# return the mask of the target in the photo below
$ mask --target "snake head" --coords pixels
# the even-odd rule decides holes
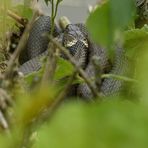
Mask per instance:
[[[69,24],[69,26],[68,24],[64,31],[63,42],[64,47],[65,47],[69,50],[72,55],[74,55],[76,52],[78,48],[78,47],[87,48],[88,48],[88,43],[87,39],[84,34],[80,31],[79,27],[73,24]]]

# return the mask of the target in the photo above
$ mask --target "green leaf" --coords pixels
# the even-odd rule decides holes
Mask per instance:
[[[41,148],[44,144],[44,148],[49,148],[47,147],[54,148],[130,148],[132,147],[137,148],[141,147],[144,148],[148,147],[147,137],[148,135],[148,126],[147,107],[140,105],[136,105],[129,102],[117,102],[112,100],[112,101],[100,104],[91,105],[74,103],[62,106],[55,115],[53,119],[50,123],[45,124],[38,132],[37,140],[33,148]]]
[[[43,73],[43,69],[42,67],[39,71],[35,72],[33,72],[29,74],[24,77],[25,81],[27,84],[28,85],[30,86],[34,83],[38,83],[42,77]]]
[[[139,54],[144,52],[147,49],[146,46],[148,47],[148,32],[147,28],[143,27],[145,28],[139,29],[134,29],[127,31],[124,32],[124,36],[125,40],[124,46],[126,50],[126,54],[130,59],[134,57],[132,56],[138,55],[139,57]]]
[[[7,14],[7,10],[11,8],[11,4],[12,4],[11,0],[1,0],[0,3],[0,37],[1,45],[6,43],[6,37],[7,39],[6,34],[6,33],[9,29],[10,31],[10,25],[12,28],[12,23],[14,26],[14,22]],[[1,48],[0,50],[2,50]]]
[[[100,44],[105,45],[103,46],[110,47],[113,43],[114,41],[117,36],[118,32],[122,30],[129,25],[130,21],[131,22],[134,15],[135,10],[134,7],[134,1],[132,0],[125,0],[121,1],[117,0],[111,0],[100,6],[97,9],[91,13],[87,20],[87,23],[86,23],[89,30],[92,35],[93,39]]]
[[[69,61],[59,57],[57,59],[57,65],[54,77],[55,80],[59,80],[68,76],[72,75],[74,71],[74,67],[73,66]],[[38,83],[42,77],[44,70],[44,66],[38,71],[37,72],[33,72],[25,76],[25,80],[29,86],[34,83]],[[43,66],[44,64],[45,64],[44,62]]]
[[[109,16],[108,17],[109,13],[109,3],[107,3],[102,6],[103,7],[99,7],[92,13],[91,13],[87,21],[87,24],[86,24],[94,40],[99,43],[104,45],[108,45],[112,38],[111,37],[112,34],[109,32],[113,30],[110,29],[111,25],[110,27]]]
[[[132,63],[132,64],[134,68],[134,75],[135,79],[136,79],[140,82],[139,85],[134,88],[134,92],[140,96],[140,100],[145,103],[148,103],[147,99],[148,95],[147,87],[148,81],[148,49],[148,31],[146,26],[141,29],[133,29],[125,32],[124,36],[125,38],[125,42],[124,46],[126,50],[126,53],[125,53],[129,58]]]
[[[20,16],[24,18],[31,19],[33,13],[32,9],[27,6],[23,5],[18,5],[12,8],[13,10],[14,11],[20,15],[18,16]]]
[[[55,75],[55,79],[58,80],[67,76],[70,76],[74,71],[73,65],[67,60],[64,59],[59,57],[57,60],[57,66]]]

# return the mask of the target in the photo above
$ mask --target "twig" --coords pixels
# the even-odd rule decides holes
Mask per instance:
[[[54,0],[51,0],[51,8],[52,6],[51,15],[51,30],[50,35],[52,35],[54,30],[54,21],[55,17],[53,16],[57,15],[53,13],[55,13],[54,10]]]
[[[4,78],[9,78],[12,73],[13,67],[15,64],[21,52],[25,47],[26,43],[27,43],[28,35],[32,27],[35,20],[38,15],[38,11],[35,11],[32,18],[27,25],[23,34],[16,49],[8,62],[8,66],[7,68],[4,76],[6,77]]]
[[[123,76],[114,74],[105,74],[101,75],[101,78],[111,78],[124,81],[128,82],[139,83],[137,80]]]
[[[8,9],[7,13],[9,16],[19,23],[23,26],[25,26],[27,24],[27,20],[23,18],[15,13],[9,10]]]
[[[102,72],[100,64],[100,58],[96,56],[93,56],[91,60],[92,60],[92,63],[94,67],[94,71],[95,75],[94,74],[95,78],[95,81],[94,81],[96,85],[100,88],[101,84],[101,76]]]
[[[96,89],[89,78],[87,76],[83,69],[79,66],[71,55],[66,48],[65,48],[59,43],[54,39],[53,38],[49,36],[50,41],[60,50],[67,56],[69,60],[73,65],[75,68],[81,75],[91,90],[94,96],[95,97],[99,97],[99,95]]]
[[[45,66],[45,70],[42,78],[41,85],[41,86],[45,87],[46,83],[47,85],[52,83],[53,77],[55,72],[56,66],[56,58],[54,50],[53,44],[49,44],[49,50],[48,48],[49,52],[49,56],[47,57],[47,61]]]

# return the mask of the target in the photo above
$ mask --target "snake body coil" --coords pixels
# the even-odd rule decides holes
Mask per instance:
[[[101,69],[101,73],[105,73],[105,69],[109,65],[108,61],[108,57],[106,53],[106,50],[98,46],[97,44],[93,43],[88,32],[86,28],[83,24],[70,24],[65,28],[63,32],[60,32],[58,28],[55,25],[53,36],[57,38],[61,43],[64,47],[66,47],[74,58],[78,63],[85,71],[89,79],[90,78],[95,77],[95,68],[92,62],[92,57],[95,56],[99,57],[99,61]],[[42,63],[41,65],[40,58],[43,56],[47,56],[48,52],[47,50],[48,44],[49,41],[47,36],[45,36],[45,33],[49,33],[51,30],[51,26],[50,17],[46,16],[41,16],[34,24],[29,37],[26,49],[28,57],[28,60],[21,63],[25,63],[20,66],[19,72],[20,71],[24,73],[24,74],[28,74],[34,71],[38,71],[41,67]],[[118,91],[122,88],[122,82],[118,80],[114,80],[110,78],[105,78],[107,79],[102,80],[100,88],[101,94],[102,92],[105,96],[108,95],[112,95],[112,94],[117,92]],[[113,67],[110,73],[116,74],[123,75],[126,70],[126,60],[122,58],[124,57],[121,49],[117,48],[117,56]],[[79,85],[77,88],[77,95],[88,99],[93,97],[92,93],[87,84],[85,83]],[[98,87],[94,81],[93,83],[96,88]]]

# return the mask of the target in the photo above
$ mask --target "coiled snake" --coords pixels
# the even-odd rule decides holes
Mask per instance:
[[[53,36],[59,39],[61,43],[61,44],[68,49],[71,54],[78,63],[85,71],[89,79],[90,78],[94,78],[96,74],[95,71],[95,67],[91,59],[95,56],[99,58],[99,63],[101,70],[101,74],[106,73],[106,70],[109,65],[107,53],[105,49],[99,46],[93,42],[92,41],[88,32],[86,28],[83,24],[70,24],[62,31],[60,31],[57,26],[55,26]],[[51,29],[51,24],[50,17],[48,16],[40,16],[35,22],[31,31],[30,34],[26,48],[26,53],[21,54],[24,56],[20,56],[20,61],[21,65],[19,69],[19,71],[20,71],[26,75],[34,71],[38,71],[41,68],[40,57],[45,56],[48,54],[47,48],[49,40],[47,36],[43,36],[44,33],[49,33]],[[121,90],[123,83],[122,81],[113,79],[111,78],[106,78],[103,80],[101,80],[101,84],[98,87],[94,80],[93,84],[95,88],[99,91],[105,96],[112,95],[118,92]],[[111,73],[120,75],[124,75],[127,71],[127,60],[125,59],[124,52],[122,48],[117,48],[115,61],[111,69],[108,73]],[[78,85],[77,90],[77,95],[82,97],[88,99],[92,98],[93,96],[91,91],[86,83],[83,83]]]

